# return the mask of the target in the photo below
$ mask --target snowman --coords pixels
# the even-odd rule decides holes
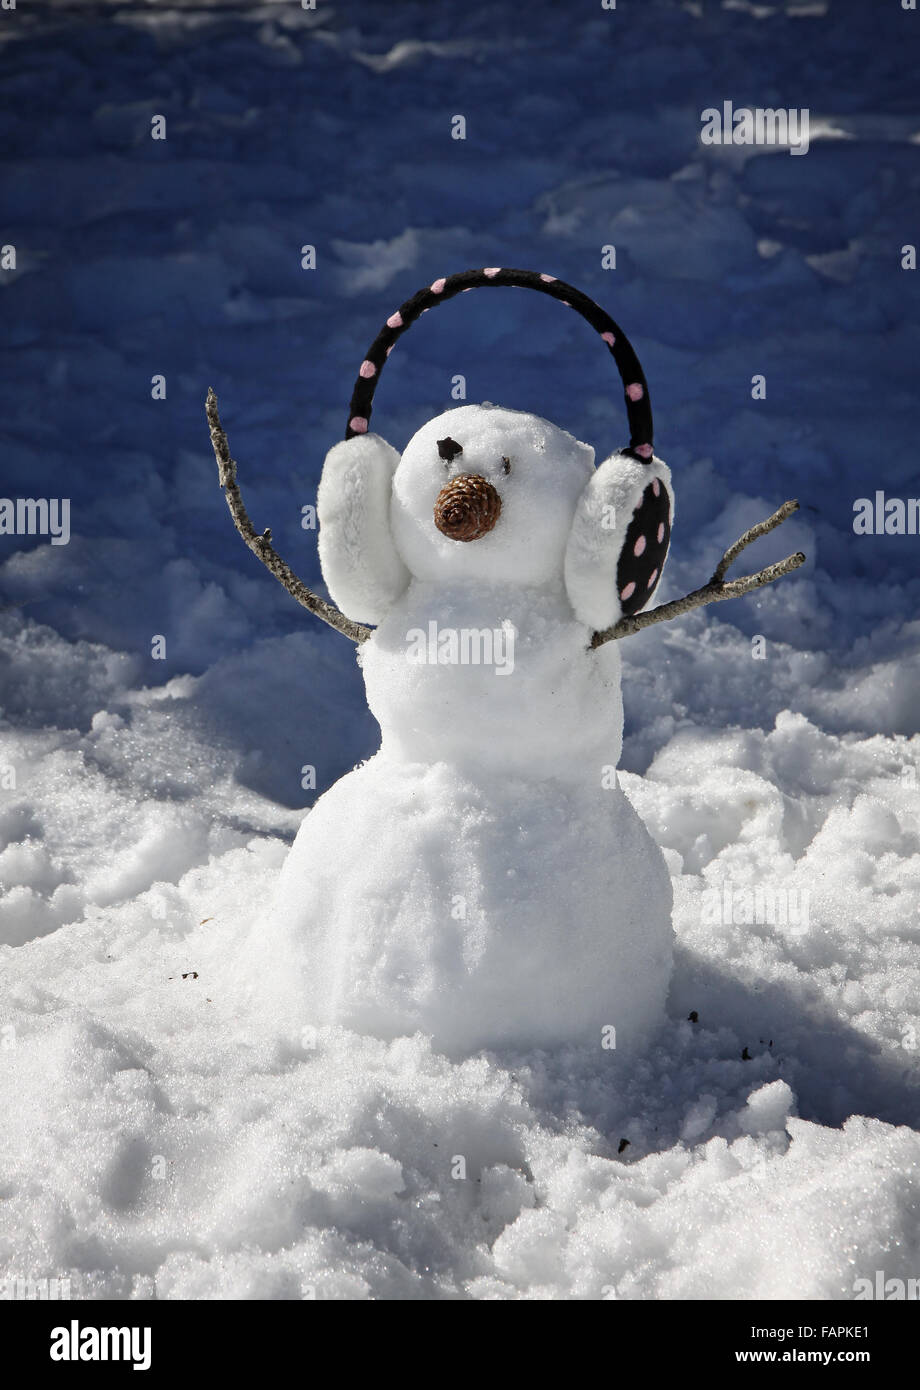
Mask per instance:
[[[267,987],[275,1016],[285,1013],[305,1027],[332,1024],[387,1039],[421,1031],[448,1054],[575,1045],[613,1047],[636,1055],[663,1021],[672,957],[671,884],[663,856],[616,780],[623,732],[620,643],[606,640],[614,624],[637,616],[657,588],[668,549],[673,499],[669,469],[653,452],[648,388],[632,347],[614,321],[587,296],[549,275],[490,267],[436,280],[389,317],[360,367],[345,437],[326,456],[317,501],[321,570],[339,613],[307,590],[247,519],[213,397],[208,399],[213,438],[230,509],[248,544],[303,604],[357,640],[368,703],[382,730],[380,751],[325,792],[305,816],[243,967]],[[461,292],[490,285],[537,289],[583,315],[621,372],[631,442],[595,467],[593,449],[544,419],[488,403],[459,406],[424,424],[401,454],[368,427],[376,382],[397,340],[423,313]]]

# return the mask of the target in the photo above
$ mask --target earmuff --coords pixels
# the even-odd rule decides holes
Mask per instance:
[[[647,382],[635,352],[626,335],[609,314],[584,293],[551,275],[529,270],[493,267],[468,270],[438,279],[418,291],[389,316],[369,348],[359,370],[350,402],[345,440],[368,432],[377,382],[395,343],[423,313],[468,290],[491,287],[513,287],[537,290],[579,313],[601,338],[613,358],[621,378],[630,430],[629,444],[617,454],[625,470],[635,470],[635,463],[651,466],[653,457],[653,422]],[[670,539],[670,493],[657,476],[643,482],[640,468],[638,478],[624,478],[619,503],[628,502],[628,525],[619,517],[615,526],[621,543],[615,579],[621,614],[629,616],[648,603],[660,579]]]

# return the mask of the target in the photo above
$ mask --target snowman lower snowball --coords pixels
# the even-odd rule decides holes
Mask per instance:
[[[359,435],[332,448],[325,462],[318,500],[321,563],[330,593],[346,616],[378,625],[358,651],[370,708],[382,728],[381,751],[326,792],[306,816],[283,868],[267,924],[268,940],[307,1019],[389,1038],[421,1030],[446,1050],[594,1042],[612,1026],[618,1047],[638,1047],[662,1018],[671,964],[671,887],[663,856],[615,780],[623,723],[618,642],[590,651],[592,631],[618,616],[614,571],[622,542],[621,527],[602,525],[654,479],[668,490],[668,469],[616,456],[594,471],[593,450],[536,416],[487,405],[467,405],[427,422],[401,456],[375,434]],[[472,540],[456,540],[435,522],[439,499],[461,495],[455,530],[464,517],[459,479],[482,479],[481,495],[500,499],[495,521]]]

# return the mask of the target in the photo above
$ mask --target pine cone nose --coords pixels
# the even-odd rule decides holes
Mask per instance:
[[[451,479],[441,490],[436,500],[434,511],[435,526],[448,538],[459,541],[472,541],[485,535],[495,526],[501,511],[501,498],[495,487],[482,476],[464,474]]]

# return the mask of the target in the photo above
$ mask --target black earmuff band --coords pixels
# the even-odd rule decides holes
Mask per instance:
[[[360,369],[352,395],[345,438],[349,439],[368,430],[374,394],[379,376],[396,341],[424,312],[466,290],[489,286],[530,288],[545,294],[576,310],[602,338],[614,359],[623,383],[626,408],[631,432],[627,453],[644,463],[651,461],[653,435],[652,416],[647,383],[635,352],[625,335],[610,316],[585,294],[553,276],[526,270],[492,267],[464,271],[435,281],[415,294],[390,316],[370,347]]]

